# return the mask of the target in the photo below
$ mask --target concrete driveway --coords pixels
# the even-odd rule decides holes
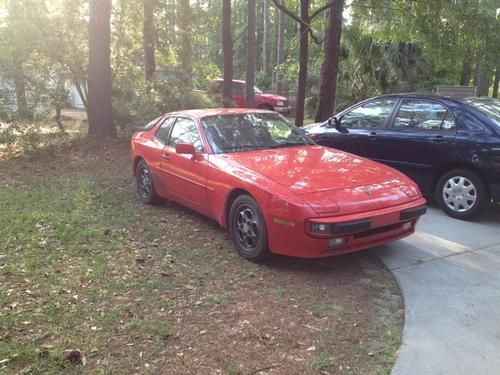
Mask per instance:
[[[402,290],[405,304],[405,324],[401,351],[392,373],[396,375],[424,374],[500,374],[500,207],[493,208],[478,220],[470,223],[450,218],[436,207],[431,207],[419,224],[417,233],[408,238],[373,250],[394,274]]]

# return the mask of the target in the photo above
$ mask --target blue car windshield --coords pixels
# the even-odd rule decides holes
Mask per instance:
[[[278,148],[309,145],[315,144],[304,133],[304,132],[290,123],[284,118],[278,114],[272,113],[242,113],[240,114],[226,114],[209,116],[202,118],[202,123],[204,130],[213,152],[217,154]]]
[[[470,99],[464,99],[463,102],[468,105],[473,107],[481,112],[492,120],[496,125],[500,127],[500,100],[491,98],[472,98]]]

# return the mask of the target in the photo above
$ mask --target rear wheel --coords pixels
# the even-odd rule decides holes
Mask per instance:
[[[140,160],[136,168],[136,180],[137,190],[140,198],[143,203],[148,204],[152,204],[157,203],[160,199],[156,194],[154,188],[152,176],[150,171],[145,161],[144,160]]]
[[[229,214],[229,229],[234,244],[240,256],[253,261],[262,260],[268,257],[270,254],[268,247],[267,228],[260,208],[255,200],[250,196],[245,194],[237,197],[232,203]]]
[[[465,169],[456,169],[448,172],[443,175],[438,182],[435,195],[437,201],[443,210],[450,216],[458,219],[467,220],[478,214],[487,202],[487,192],[480,178],[474,173]]]

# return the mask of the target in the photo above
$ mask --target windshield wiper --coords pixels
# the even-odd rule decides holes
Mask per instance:
[[[269,145],[269,148],[280,148],[296,146],[303,146],[308,145],[304,142],[295,142],[289,141],[287,142],[279,143],[271,145]]]
[[[258,149],[267,148],[267,146],[261,145],[244,144],[242,145],[226,147],[222,147],[221,149],[223,152],[230,151],[250,150],[254,149]]]

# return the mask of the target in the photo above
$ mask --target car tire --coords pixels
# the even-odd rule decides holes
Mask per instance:
[[[155,191],[151,172],[150,172],[149,168],[144,160],[140,160],[137,165],[135,174],[136,178],[136,184],[139,197],[143,203],[148,204],[154,204],[159,202],[160,200]]]
[[[441,207],[449,216],[463,220],[469,220],[478,214],[486,204],[488,195],[483,183],[479,177],[472,171],[465,169],[455,169],[449,171],[442,175],[437,184],[435,195],[435,199]]]
[[[233,202],[230,208],[229,215],[229,230],[234,244],[240,256],[251,261],[257,261],[266,259],[270,254],[268,246],[268,240],[266,224],[261,210],[256,201],[249,195],[244,194],[237,197]]]

